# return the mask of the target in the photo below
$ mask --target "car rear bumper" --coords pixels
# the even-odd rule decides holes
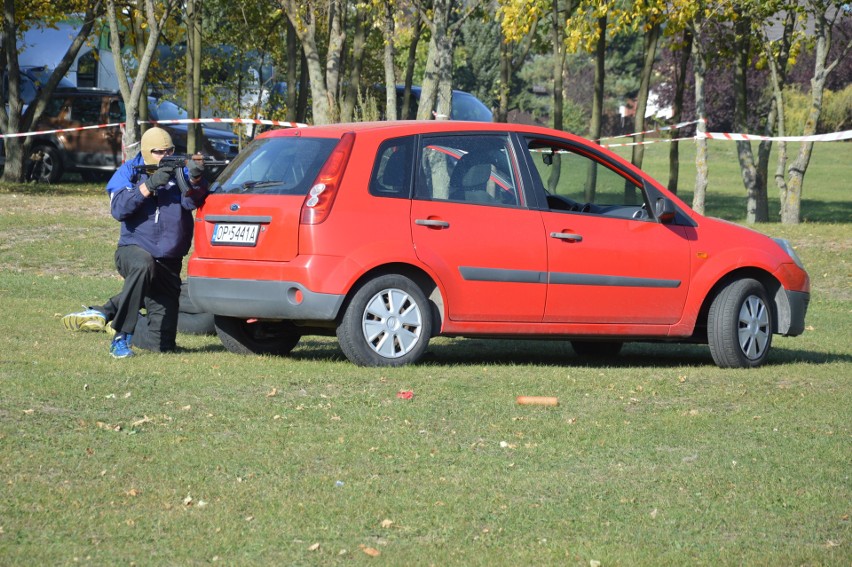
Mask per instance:
[[[778,312],[778,333],[785,336],[798,336],[804,331],[805,325],[805,319],[810,297],[809,292],[782,290],[786,301],[777,302]]]
[[[308,321],[327,321],[335,319],[344,299],[344,295],[318,293],[310,290],[300,283],[289,281],[250,280],[240,279],[226,279],[189,276],[188,281],[190,298],[195,305],[204,311],[218,315],[246,318],[282,319]]]

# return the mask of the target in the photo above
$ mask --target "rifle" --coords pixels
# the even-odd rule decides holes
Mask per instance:
[[[189,160],[196,159],[196,156],[189,154],[174,154],[165,156],[156,164],[145,164],[134,166],[134,170],[137,174],[142,173],[152,174],[161,167],[174,169],[176,173],[175,177],[182,194],[186,194],[190,189],[183,173],[183,168],[187,166]],[[221,167],[229,164],[229,160],[219,160],[211,156],[200,155],[200,157],[205,167]]]

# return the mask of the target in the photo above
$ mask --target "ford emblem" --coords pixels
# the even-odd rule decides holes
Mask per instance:
[[[239,204],[235,203],[234,203],[230,205],[230,210],[235,212],[239,210],[240,208]]]

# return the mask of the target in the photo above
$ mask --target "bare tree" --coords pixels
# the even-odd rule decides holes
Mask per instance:
[[[811,0],[801,3],[807,17],[813,24],[813,37],[815,41],[815,56],[813,76],[811,80],[811,105],[803,130],[803,135],[808,136],[815,134],[822,109],[824,88],[827,77],[844,57],[852,50],[852,38],[844,38],[845,43],[834,60],[828,61],[832,40],[832,34],[839,19],[850,17],[848,8],[839,3],[825,0]],[[788,169],[785,163],[779,164],[779,168],[787,171],[787,179],[776,177],[781,195],[781,221],[786,224],[798,224],[801,220],[801,203],[804,178],[811,157],[814,141],[801,142],[798,154]]]
[[[20,97],[20,70],[17,47],[17,34],[19,23],[16,19],[14,0],[4,0],[2,38],[0,42],[0,72],[5,70],[8,78],[8,108],[4,105],[0,105],[0,128],[4,134],[14,134],[31,131],[40,118],[59,81],[64,77],[92,30],[97,16],[101,13],[103,8],[100,1],[86,2],[83,23],[47,82],[40,88],[36,98],[24,110],[24,104]],[[9,137],[4,139],[6,159],[3,176],[4,181],[17,182],[23,181],[25,159],[32,143],[30,137]],[[48,6],[59,11],[72,8],[65,4]]]
[[[140,138],[140,127],[138,123],[138,111],[140,103],[147,105],[146,78],[160,35],[163,25],[178,0],[166,0],[161,4],[162,11],[158,19],[153,0],[139,0],[143,3],[148,33],[145,49],[139,60],[132,89],[122,60],[120,50],[118,16],[116,9],[115,0],[107,0],[107,16],[110,28],[110,46],[114,59],[120,91],[125,104],[126,114],[126,122],[123,137],[123,144],[125,148],[131,148],[136,146]]]

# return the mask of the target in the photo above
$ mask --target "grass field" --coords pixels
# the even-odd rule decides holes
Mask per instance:
[[[288,358],[242,357],[225,352],[215,337],[179,335],[179,354],[145,354],[119,362],[108,357],[106,334],[65,332],[58,317],[117,292],[120,284],[111,265],[118,225],[109,216],[100,186],[0,186],[0,565],[324,565],[333,564],[460,565],[848,565],[852,563],[851,409],[852,405],[852,289],[850,285],[852,144],[818,145],[806,183],[803,225],[760,224],[758,230],[791,239],[811,273],[813,295],[804,336],[776,339],[767,365],[750,371],[718,370],[705,346],[627,345],[622,356],[603,364],[579,360],[564,343],[435,339],[424,364],[396,369],[358,368],[345,360],[333,339],[306,338]],[[709,213],[741,222],[745,204],[730,147],[711,147]],[[517,395],[557,396],[558,407],[517,406]],[[646,168],[664,180],[665,164],[655,148],[646,157]],[[682,195],[688,203],[694,174],[684,165]],[[413,391],[412,399],[397,398],[399,391]]]

